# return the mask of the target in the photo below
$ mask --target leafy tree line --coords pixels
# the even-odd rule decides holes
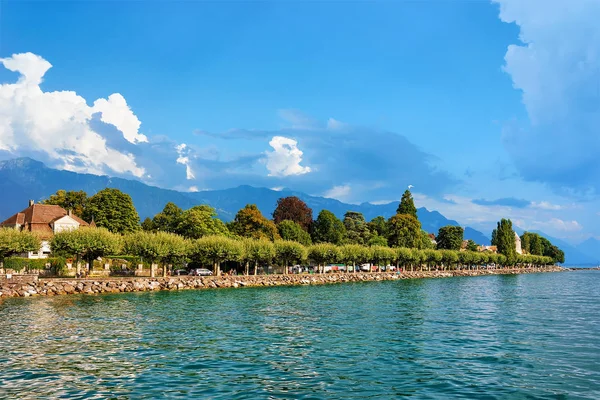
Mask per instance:
[[[361,213],[349,210],[341,220],[328,210],[322,210],[314,221],[312,211],[300,198],[293,196],[279,199],[271,219],[264,216],[255,204],[249,204],[238,211],[233,221],[226,223],[217,218],[216,210],[208,205],[198,205],[184,211],[173,203],[167,203],[162,211],[151,218],[146,218],[141,224],[130,197],[116,189],[105,189],[88,198],[84,191],[74,192],[59,191],[46,200],[46,204],[57,204],[75,211],[89,221],[93,217],[97,225],[115,233],[125,234],[139,231],[171,233],[190,239],[198,239],[214,235],[230,238],[264,239],[272,242],[280,240],[296,242],[304,246],[316,244],[332,244],[337,246],[352,245],[375,247],[407,248],[425,250],[467,250],[473,252],[479,247],[471,240],[464,243],[464,229],[458,226],[447,226],[440,228],[434,241],[421,227],[412,195],[408,189],[404,192],[395,215],[388,219],[379,216],[367,222]],[[510,219],[502,219],[492,234],[492,244],[498,246],[498,252],[508,258],[510,263],[516,262],[515,236]],[[557,262],[564,262],[564,253],[546,239],[526,231],[522,238],[523,248],[527,254],[550,257]]]
[[[292,265],[308,263],[317,267],[317,271],[323,272],[326,265],[336,263],[342,263],[353,267],[367,263],[380,266],[392,265],[410,270],[439,269],[445,270],[456,269],[472,269],[492,264],[504,267],[528,267],[548,265],[554,263],[550,257],[531,255],[520,255],[512,261],[500,254],[480,252],[407,248],[403,247],[392,248],[385,246],[366,246],[354,244],[336,245],[329,243],[321,243],[305,246],[297,242],[279,239],[272,241],[265,238],[236,238],[219,235],[206,236],[196,239],[189,239],[173,233],[140,231],[123,235],[111,233],[104,228],[82,228],[77,230],[58,232],[51,240],[50,245],[54,254],[65,257],[73,257],[91,264],[95,258],[119,254],[126,254],[138,257],[145,262],[161,265],[165,274],[168,266],[179,266],[189,262],[211,267],[216,275],[220,274],[222,264],[226,262],[237,262],[245,274],[257,273],[258,268],[275,264],[283,268],[285,274]]]

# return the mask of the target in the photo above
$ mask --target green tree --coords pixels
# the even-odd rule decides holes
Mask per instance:
[[[412,195],[410,191],[406,190],[402,196],[400,203],[397,210],[397,214],[408,215],[413,217],[418,220],[417,211],[416,207],[415,207]]]
[[[277,206],[273,213],[273,221],[277,224],[285,220],[290,220],[299,224],[304,230],[309,231],[312,223],[313,218],[312,209],[308,207],[304,201],[295,196],[289,196],[291,197],[280,198],[277,202]]]
[[[230,229],[233,234],[243,237],[247,237],[257,239],[265,238],[272,241],[279,238],[277,228],[274,222],[265,218],[255,204],[249,204],[237,212],[234,221],[230,224]]]
[[[417,245],[416,247],[423,250],[426,249],[434,249],[435,245],[431,238],[427,232],[423,230],[421,230]]]
[[[352,211],[348,211],[344,216],[343,223],[346,229],[347,235],[347,243],[353,244],[366,245],[371,237],[371,232],[364,217],[362,213]]]
[[[445,269],[452,269],[453,265],[459,262],[458,253],[460,252],[453,250],[440,250],[441,254],[441,261],[444,268]]]
[[[309,233],[304,230],[300,225],[293,221],[289,220],[285,220],[279,223],[277,227],[279,234],[283,240],[289,240],[298,242],[305,246],[308,246],[312,244],[312,241]]]
[[[396,254],[394,250],[388,247],[384,246],[372,246],[371,249],[371,257],[373,264],[377,264],[378,272],[381,272],[381,267],[383,263],[386,267],[390,263],[396,258]]]
[[[463,241],[464,231],[463,227],[457,226],[453,226],[450,225],[439,228],[438,235],[436,238],[437,244],[437,249],[460,250]]]
[[[215,209],[207,205],[198,205],[200,206],[195,206],[183,212],[176,233],[191,239],[197,239],[205,236],[220,235],[226,235],[229,233],[226,226],[220,219],[216,218],[217,215]]]
[[[107,188],[100,191],[88,199],[87,206],[85,207],[83,219],[90,222],[93,218],[98,227],[103,227],[114,233],[121,233],[121,234],[134,232],[139,229],[139,216],[133,204],[131,197],[117,189],[111,188]]]
[[[220,267],[222,262],[231,261],[237,261],[242,257],[244,249],[242,242],[223,236],[203,236],[195,241],[191,248],[191,258],[196,261],[206,264],[211,264],[213,267],[213,273],[218,277],[221,273]]]
[[[410,215],[404,214],[397,214],[388,220],[388,244],[393,247],[400,247],[417,248],[421,235],[421,226],[418,220]]]
[[[36,234],[28,231],[21,231],[11,228],[0,228],[0,262],[3,262],[4,259],[11,256],[30,252],[39,251],[41,246],[41,241]]]
[[[162,211],[154,216],[152,220],[153,230],[158,231],[164,232],[177,233],[180,222],[181,223],[183,215],[183,210],[175,204],[169,201],[165,206]]]
[[[144,219],[144,220],[141,224],[142,231],[151,232],[155,231],[155,227],[153,221],[148,217]]]
[[[370,248],[356,244],[347,244],[340,247],[340,260],[344,262],[347,265],[352,265],[353,271],[357,271],[356,265],[366,263],[371,260],[371,252]]]
[[[493,246],[497,246],[497,229],[495,229],[492,231],[491,238],[491,245]]]
[[[258,267],[260,265],[269,265],[276,256],[275,245],[270,241],[266,239],[245,239],[243,242],[244,250],[242,260],[245,264],[245,274],[249,275],[249,266],[254,265],[254,275],[257,275]]]
[[[377,235],[372,235],[374,236],[371,236],[368,242],[368,246],[388,246],[388,238]]]
[[[476,252],[478,249],[478,245],[471,239],[470,238],[467,242],[467,248],[465,248],[469,251]]]
[[[312,232],[312,239],[314,243],[324,243],[341,244],[344,240],[346,236],[346,230],[343,223],[331,212],[327,210],[322,210],[319,214],[317,220],[314,222]]]
[[[82,227],[78,229],[70,231],[62,231],[55,234],[50,241],[50,247],[53,253],[61,255],[76,256],[78,260],[81,259],[86,261],[91,269],[93,265],[93,261],[100,257],[117,254],[121,252],[123,245],[122,236],[115,234],[104,228],[92,228]]]
[[[135,255],[147,261],[160,264],[163,271],[163,276],[166,276],[168,264],[183,263],[191,250],[191,245],[181,236],[163,231],[155,232],[138,231],[138,232],[124,236],[124,247],[127,254]]]
[[[307,250],[304,246],[297,242],[291,241],[282,240],[278,240],[274,242],[275,250],[275,258],[277,262],[280,266],[284,267],[284,274],[287,274],[288,267],[292,265],[297,264],[301,262],[306,259],[307,255]]]
[[[336,262],[342,258],[342,254],[338,246],[336,246],[330,243],[319,243],[313,245],[308,248],[308,258],[312,260],[317,263],[318,269],[321,273],[325,270],[320,267],[331,264]]]
[[[506,257],[509,264],[516,260],[516,251],[515,234],[512,228],[512,223],[510,219],[503,219],[497,224],[496,235],[496,239],[498,250],[498,252]]]
[[[88,199],[87,193],[84,191],[72,191],[58,190],[57,192],[41,202],[42,204],[51,205],[57,205],[66,210],[71,210],[77,217],[83,217],[87,205]]]
[[[373,235],[377,235],[383,237],[387,237],[388,235],[388,228],[386,219],[382,216],[378,216],[374,218],[368,223],[368,227],[370,231]]]

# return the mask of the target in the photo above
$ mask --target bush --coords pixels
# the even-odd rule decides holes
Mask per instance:
[[[31,259],[19,257],[9,257],[4,260],[4,268],[13,270],[19,272],[23,271],[51,269],[56,274],[60,272],[66,265],[66,260],[61,257],[57,257],[41,259]]]

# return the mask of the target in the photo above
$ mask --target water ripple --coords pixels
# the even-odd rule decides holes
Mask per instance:
[[[571,273],[438,279],[307,287],[143,293],[92,296],[78,295],[47,298],[7,299],[0,302],[0,398],[72,398],[77,399],[124,398],[199,398],[230,399],[283,398],[290,399],[415,397],[429,399],[525,399],[600,398],[600,272],[584,271]]]

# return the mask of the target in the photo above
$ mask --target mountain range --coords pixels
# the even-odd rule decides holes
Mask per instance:
[[[369,203],[349,204],[333,199],[309,195],[288,189],[276,190],[244,186],[229,189],[194,192],[182,192],[155,187],[133,180],[73,172],[49,168],[40,162],[29,158],[19,158],[0,162],[0,221],[25,208],[29,200],[41,201],[60,189],[69,190],[84,190],[90,196],[107,187],[116,188],[130,195],[141,218],[151,217],[162,210],[166,202],[173,202],[184,210],[199,204],[208,204],[216,209],[219,217],[225,221],[232,220],[239,209],[250,203],[256,204],[265,216],[270,217],[279,198],[289,196],[298,196],[312,208],[314,217],[323,209],[329,210],[341,219],[347,211],[361,212],[368,221],[379,215],[387,218],[395,214],[398,203],[394,202],[386,204],[376,205]],[[576,247],[558,239],[540,233],[565,251],[567,262],[572,264],[597,263],[600,258],[598,241],[591,239]],[[423,207],[418,209],[417,213],[423,229],[428,232],[436,233],[440,227],[448,225],[462,225],[456,221],[448,219],[438,212]],[[476,243],[490,245],[490,240],[488,236],[470,227],[465,227],[465,239],[473,239]],[[519,234],[523,232],[516,229]]]

